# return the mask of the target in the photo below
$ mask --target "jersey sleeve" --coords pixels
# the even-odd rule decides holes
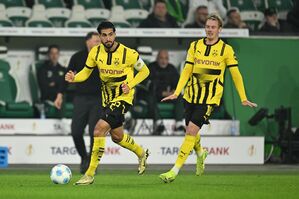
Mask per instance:
[[[196,41],[195,41],[191,43],[187,53],[186,60],[185,59],[186,63],[189,63],[193,65],[194,63],[194,53],[196,49],[195,50],[195,45]]]
[[[130,49],[128,49],[128,53],[127,57],[129,66],[134,67],[139,58],[139,54],[136,50]]]
[[[101,46],[96,46],[94,47],[90,50],[90,51],[86,60],[85,66],[88,68],[91,68],[89,69],[96,67],[97,63],[96,65],[96,59],[98,51],[100,47]]]
[[[238,66],[238,61],[233,49],[231,46],[229,46],[227,47],[226,60],[226,66],[227,68],[234,67]]]

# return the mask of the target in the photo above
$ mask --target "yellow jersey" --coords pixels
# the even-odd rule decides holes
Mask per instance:
[[[196,104],[219,105],[223,92],[224,78],[225,68],[238,67],[238,62],[232,47],[224,42],[220,39],[213,45],[207,45],[204,38],[197,41],[192,42],[188,50],[184,69],[187,67],[190,73],[187,75],[188,80],[186,80],[187,84],[183,81],[179,81],[175,94],[177,95],[181,92],[182,88],[186,85],[183,98],[188,102]],[[244,91],[243,81],[239,82],[236,84],[241,84],[239,87],[243,87],[243,89],[238,89],[240,95],[242,100],[246,99],[245,90]],[[182,83],[185,85],[178,85]]]
[[[106,107],[106,105],[112,102],[120,101],[124,101],[132,105],[134,96],[135,89],[133,87],[136,85],[130,85],[130,83],[134,78],[134,68],[138,70],[144,66],[147,68],[144,63],[139,57],[138,52],[119,43],[116,48],[113,52],[107,52],[102,44],[99,45],[92,48],[90,52],[86,61],[86,66],[88,69],[92,69],[98,66],[100,78],[102,85],[102,96],[103,106]],[[129,86],[131,88],[128,94],[124,94],[122,91],[121,84],[125,81]]]

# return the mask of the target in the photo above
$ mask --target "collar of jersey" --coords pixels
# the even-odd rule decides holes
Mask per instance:
[[[206,39],[205,41],[206,37],[203,38],[203,43],[207,46],[212,46],[217,44],[220,40],[220,38],[218,38],[218,39],[215,43],[210,45],[208,44],[206,44]]]

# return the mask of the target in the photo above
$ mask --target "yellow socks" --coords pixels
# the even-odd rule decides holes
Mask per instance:
[[[199,131],[197,135],[196,134],[195,146],[194,144],[194,149],[197,155],[200,156],[202,153],[203,149],[200,143],[201,137]]]
[[[183,144],[181,146],[174,168],[172,170],[177,174],[179,170],[183,165],[187,158],[191,152],[193,150],[196,138],[195,136],[187,135],[186,134]]]
[[[144,151],[142,147],[136,143],[135,142],[133,138],[129,135],[124,133],[123,139],[118,143],[116,143],[123,147],[135,153],[138,157],[139,158],[141,158],[143,155]]]
[[[95,172],[100,160],[103,155],[105,147],[105,137],[94,137],[94,141],[92,151],[91,158],[90,162],[89,167],[85,174],[89,176],[94,176]]]

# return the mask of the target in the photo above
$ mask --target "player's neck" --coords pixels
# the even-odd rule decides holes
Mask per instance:
[[[219,37],[214,37],[216,38],[205,38],[205,43],[208,45],[212,45],[216,43],[219,39]]]

